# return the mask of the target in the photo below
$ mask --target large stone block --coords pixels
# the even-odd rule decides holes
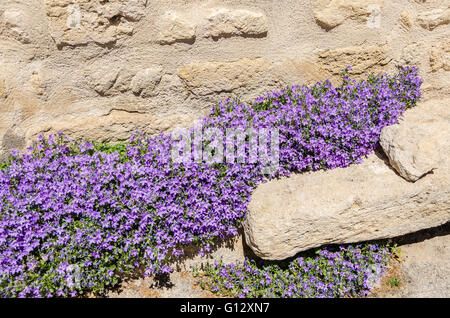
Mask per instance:
[[[26,139],[29,144],[41,134],[46,136],[60,132],[72,138],[79,138],[92,141],[108,142],[127,141],[134,131],[146,133],[150,135],[154,135],[161,132],[167,132],[176,127],[188,127],[192,125],[195,119],[191,116],[181,114],[175,115],[159,116],[121,109],[114,109],[103,115],[92,115],[86,114],[80,115],[75,119],[70,116],[65,116],[60,119],[44,122],[40,124],[34,125],[27,130]]]
[[[439,169],[443,161],[447,160],[450,155],[450,99],[445,99],[441,101],[433,100],[411,110],[406,113],[404,121],[398,124],[386,127],[381,132],[380,139],[380,143],[385,153],[388,157],[391,165],[405,179],[413,182],[435,169]]]
[[[184,65],[178,71],[178,75],[184,82],[188,88],[196,94],[205,95],[222,92],[230,92],[238,88],[246,86],[250,86],[256,82],[270,67],[272,63],[262,58],[254,59],[243,58],[237,61],[229,62],[202,62]]]
[[[172,44],[176,42],[180,42],[191,43],[195,40],[196,36],[196,32],[197,24],[195,20],[190,18],[188,14],[184,14],[173,10],[169,10],[162,15],[159,20],[157,24],[159,29],[158,40],[157,38],[158,43],[163,44]]]
[[[147,0],[130,0],[122,1],[118,0],[102,1],[98,0],[90,1],[78,1],[74,0],[66,1],[45,0],[46,11],[50,24],[50,32],[57,45],[61,47],[68,45],[73,46],[83,45],[92,42],[102,45],[110,45],[114,43],[119,39],[129,36],[133,33],[134,25],[137,22],[144,16],[145,9],[147,4]]]
[[[268,32],[267,19],[263,13],[248,10],[238,9],[216,8],[211,10],[207,17],[205,36],[214,38],[236,36],[263,36]]]
[[[340,25],[349,19],[355,19],[361,22],[365,22],[373,10],[371,9],[375,4],[379,9],[383,4],[383,0],[373,0],[369,1],[361,0],[315,0],[313,4],[313,12],[315,20],[319,25],[328,30]]]
[[[344,69],[350,64],[352,67],[351,74],[361,74],[369,72],[375,72],[381,69],[390,62],[391,58],[388,56],[389,46],[385,45],[364,45],[362,46],[353,46],[323,51],[318,54],[319,59],[319,63],[323,69],[324,69],[335,75],[341,74]]]
[[[420,13],[417,17],[417,20],[420,26],[421,26],[426,29],[431,30],[432,30],[441,25],[444,25],[450,23],[450,8],[439,8],[431,10]]]
[[[25,44],[31,43],[28,21],[27,12],[22,9],[11,8],[4,11],[3,14],[2,19],[6,27],[12,35],[16,39]]]
[[[244,9],[232,9],[223,7],[203,8],[202,6],[182,11],[168,10],[158,19],[157,26],[159,30],[157,42],[161,44],[172,44],[178,42],[193,44],[197,36],[216,39],[224,37],[240,36],[245,37],[262,37],[267,34],[268,28],[266,15],[261,12]]]

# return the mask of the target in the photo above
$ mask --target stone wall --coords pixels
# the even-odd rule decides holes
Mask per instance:
[[[153,134],[184,126],[188,126],[208,112],[210,103],[234,96],[249,100],[269,90],[281,89],[287,85],[309,83],[328,78],[337,80],[342,69],[351,63],[355,76],[382,71],[395,72],[397,65],[417,65],[424,80],[424,99],[450,94],[450,0],[301,0],[297,1],[241,0],[210,1],[186,0],[1,0],[0,6],[0,160],[12,148],[24,149],[37,135],[61,131],[72,136],[104,141],[127,140],[132,131],[138,130]]]

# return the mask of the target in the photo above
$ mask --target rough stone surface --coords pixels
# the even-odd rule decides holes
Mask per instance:
[[[9,31],[12,36],[17,39],[21,42],[25,44],[30,43],[30,36],[27,25],[25,20],[27,15],[26,11],[18,9],[12,8],[13,9],[8,9],[3,12],[2,20],[6,27]]]
[[[226,8],[212,9],[211,13],[207,16],[207,20],[205,36],[214,38],[234,36],[264,36],[268,31],[267,20],[265,15],[259,12],[254,12],[247,10],[231,10]]]
[[[162,69],[161,67],[154,67],[152,68],[147,68],[138,72],[133,78],[131,82],[131,89],[133,93],[137,95],[141,95],[142,97],[146,97],[151,96],[151,94],[154,90],[157,84],[161,81],[161,77]]]
[[[425,81],[423,85],[424,100],[450,95],[450,83],[447,40],[450,36],[448,25],[440,24],[431,31],[421,27],[417,19],[430,10],[447,10],[442,1],[391,1],[331,1],[291,0],[269,1],[229,0],[222,2],[212,1],[146,0],[1,0],[0,5],[0,146],[0,159],[6,158],[11,146],[28,145],[37,134],[53,131],[55,127],[78,137],[115,141],[127,139],[131,131],[143,129],[147,132],[158,133],[184,126],[208,113],[210,105],[224,99],[237,96],[246,101],[272,90],[278,90],[294,84],[309,84],[329,78],[334,85],[340,82],[339,74],[348,64],[352,64],[356,77],[363,77],[368,72],[396,72],[398,66],[406,64],[416,65]],[[25,143],[9,143],[11,133],[24,139]],[[327,30],[315,17],[315,13],[331,26],[338,26]],[[407,28],[401,17],[406,11],[412,25]],[[379,22],[378,27],[369,27],[372,22]],[[380,10],[374,10],[374,5],[379,5]]]
[[[386,127],[381,131],[380,139],[380,143],[391,164],[400,175],[407,180],[413,182],[417,180],[433,170],[439,168],[443,161],[447,159],[450,155],[450,98],[442,101],[432,101],[408,111],[405,116],[405,120],[399,124]]]
[[[136,131],[143,132],[152,135],[162,132],[168,132],[173,127],[190,127],[195,122],[193,117],[180,114],[165,117],[141,114],[139,111],[132,111],[124,109],[114,109],[107,113],[100,115],[95,115],[79,116],[75,119],[70,117],[53,121],[48,121],[27,131],[26,140],[29,142],[28,145],[42,133],[46,136],[60,132],[72,137],[103,142],[125,141],[129,139],[132,133]]]
[[[101,95],[104,95],[112,88],[116,81],[119,74],[120,69],[112,69],[106,65],[101,68],[97,69],[93,69],[91,74],[89,74],[91,81],[94,90]]]
[[[7,89],[5,84],[5,80],[4,79],[0,79],[0,99],[4,99],[6,98],[8,93],[7,94]]]
[[[315,0],[313,4],[313,9],[314,17],[319,25],[320,25],[326,29],[332,29],[350,19],[355,19],[361,22],[366,22],[371,12],[371,6],[376,5],[380,7],[383,5],[383,0],[373,0],[369,1],[361,0]]]
[[[410,44],[403,48],[401,58],[399,65],[404,65],[419,66],[422,60],[423,60],[423,56],[424,54],[423,49],[419,43],[414,42]]]
[[[387,54],[389,47],[385,46],[377,45],[375,46],[354,46],[337,49],[329,50],[319,53],[319,62],[323,68],[333,74],[341,74],[343,70],[350,64],[352,67],[351,74],[361,74],[371,72],[375,72],[384,66],[389,63],[390,59]]]
[[[408,29],[412,27],[413,23],[412,21],[409,13],[405,11],[403,11],[399,19],[402,24]]]
[[[265,259],[280,260],[293,256],[298,252],[323,245],[356,242],[393,237],[444,224],[450,220],[450,160],[448,155],[443,155],[439,168],[414,183],[409,182],[400,177],[387,163],[387,159],[379,153],[370,156],[361,164],[343,168],[296,175],[262,184],[253,193],[244,225],[246,241],[256,255]],[[442,105],[448,105],[446,100]]]
[[[236,89],[251,84],[255,85],[264,73],[269,70],[271,63],[264,59],[249,59],[245,58],[232,62],[206,62],[190,64],[185,65],[179,69],[178,73],[179,77],[183,80],[188,88],[196,94],[205,95],[216,92],[230,92]]]
[[[188,15],[174,11],[169,11],[165,12],[161,17],[158,23],[159,28],[158,43],[163,44],[171,44],[177,42],[190,42],[195,40],[196,34],[196,25],[195,21],[190,20]]]
[[[418,20],[419,25],[426,29],[430,30],[434,30],[436,27],[450,23],[450,7],[446,8],[440,8],[420,13],[417,17],[417,22]]]
[[[91,41],[101,45],[105,45],[114,43],[119,39],[125,36],[129,36],[133,33],[134,23],[138,21],[142,18],[147,2],[146,0],[117,0],[103,1],[99,0],[89,1],[66,1],[44,0],[50,25],[50,31],[53,38],[59,46],[69,45],[73,46],[80,45],[84,45]]]
[[[435,72],[441,69],[445,71],[450,71],[450,40],[447,39],[436,45],[431,48],[430,61],[430,65],[433,72]]]

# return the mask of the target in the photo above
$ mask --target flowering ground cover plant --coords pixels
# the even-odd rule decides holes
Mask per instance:
[[[171,272],[169,258],[183,255],[183,246],[190,244],[200,245],[206,253],[213,239],[236,235],[244,217],[251,193],[258,183],[268,179],[294,172],[341,167],[358,162],[376,146],[381,128],[396,123],[404,110],[415,105],[420,96],[421,80],[414,68],[404,68],[395,76],[371,76],[359,82],[352,81],[346,72],[341,86],[333,87],[327,80],[311,87],[295,86],[258,98],[252,103],[244,103],[237,100],[226,100],[215,105],[202,123],[204,128],[215,127],[223,129],[235,127],[277,128],[280,134],[280,163],[277,170],[268,175],[262,174],[261,163],[226,163],[206,164],[198,161],[174,162],[170,154],[177,141],[172,136],[163,134],[151,138],[136,133],[127,145],[119,145],[114,148],[89,142],[71,141],[61,135],[40,138],[24,156],[12,151],[10,161],[0,168],[0,295],[4,297],[33,297],[76,296],[90,290],[101,294],[108,288],[117,285],[122,275],[142,269],[147,275]]]
[[[212,264],[207,264],[204,270],[195,269],[194,275],[201,277],[201,287],[223,296],[254,297],[329,297],[362,296],[367,295],[383,274],[391,256],[396,253],[396,248],[381,244],[365,244],[331,247],[316,250],[314,256],[298,257],[284,265],[274,264],[258,264],[253,260],[248,259],[243,262],[228,265],[218,262]]]

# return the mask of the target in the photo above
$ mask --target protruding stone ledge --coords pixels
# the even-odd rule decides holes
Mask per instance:
[[[380,143],[385,153],[388,157],[391,165],[404,179],[413,182],[434,170],[440,168],[444,161],[449,159],[450,151],[450,100],[445,101],[432,101],[408,111],[405,116],[405,120],[398,124],[386,127],[382,131],[380,137]]]

